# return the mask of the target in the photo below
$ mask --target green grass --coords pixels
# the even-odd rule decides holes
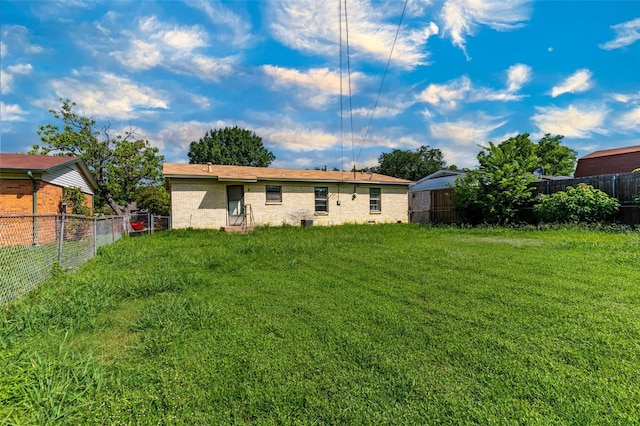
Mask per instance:
[[[325,228],[261,228],[248,235],[229,235],[215,231],[173,231],[122,240],[100,250],[99,255],[73,274],[59,274],[23,300],[0,309],[0,376],[0,423],[19,424],[640,424],[640,233],[611,233],[574,229],[539,231],[534,230],[434,228],[409,225],[352,226]]]

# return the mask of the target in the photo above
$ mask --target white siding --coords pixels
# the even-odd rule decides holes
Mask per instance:
[[[44,174],[42,180],[55,185],[63,187],[79,187],[83,193],[87,194],[94,195],[94,192],[79,169],[76,164],[71,164],[73,165],[66,166],[52,173]]]

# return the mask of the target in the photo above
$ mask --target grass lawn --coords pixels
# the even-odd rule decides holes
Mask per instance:
[[[229,235],[216,231],[173,231],[122,240],[100,250],[99,255],[73,274],[59,273],[26,298],[0,309],[0,423],[21,424],[499,424],[640,424],[640,232],[609,233],[576,229],[540,231],[532,230],[435,228],[410,225],[355,225],[327,228],[262,228],[249,235]]]

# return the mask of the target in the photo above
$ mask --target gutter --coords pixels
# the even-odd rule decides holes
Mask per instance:
[[[33,245],[36,246],[38,245],[38,235],[37,210],[37,182],[33,175],[32,170],[27,170],[27,176],[31,179],[33,183],[32,192],[32,203],[33,225]]]

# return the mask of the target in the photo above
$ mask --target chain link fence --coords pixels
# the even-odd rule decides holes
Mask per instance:
[[[159,216],[144,212],[138,212],[136,213],[132,213],[130,217],[130,224],[131,226],[130,235],[143,234],[148,233],[150,234],[157,231],[171,229],[171,216]]]
[[[123,216],[114,216],[95,218],[71,215],[11,215],[9,216],[0,216],[0,306],[16,298],[35,288],[50,276],[55,266],[65,269],[75,269],[96,254],[99,247],[113,243],[127,233],[128,229]]]

